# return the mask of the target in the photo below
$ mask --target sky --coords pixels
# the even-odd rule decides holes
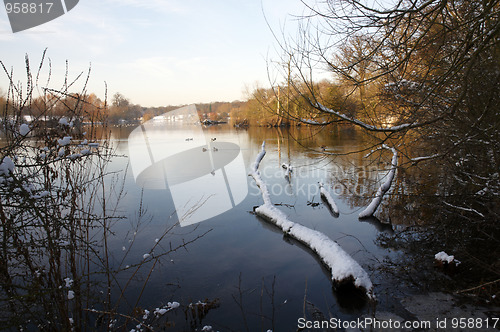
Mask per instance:
[[[246,100],[246,91],[258,85],[268,88],[267,60],[276,58],[277,46],[267,20],[276,34],[283,30],[294,34],[295,15],[302,14],[303,6],[299,0],[81,0],[76,7],[59,18],[28,30],[12,33],[6,11],[0,7],[0,59],[9,71],[13,68],[15,81],[25,82],[26,73],[24,61],[27,53],[33,72],[38,67],[45,48],[51,64],[49,87],[56,89],[62,87],[67,60],[70,81],[80,73],[91,71],[87,91],[103,99],[106,91],[109,99],[116,92],[120,92],[133,103],[148,107],[222,101]],[[49,73],[47,60],[39,80],[39,86],[45,86]],[[2,69],[0,73],[0,88],[5,94],[8,84],[7,77]],[[74,84],[75,92],[80,91],[84,83],[83,78]]]

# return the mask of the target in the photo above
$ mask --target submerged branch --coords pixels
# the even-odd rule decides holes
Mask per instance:
[[[334,214],[338,215],[339,214],[339,210],[336,204],[331,195],[324,187],[323,183],[319,183],[320,191],[321,196],[327,204],[328,206]]]
[[[254,179],[262,194],[264,204],[255,209],[255,213],[260,216],[271,222],[282,230],[286,235],[291,237],[304,244],[317,254],[321,260],[330,271],[332,282],[337,283],[352,281],[355,286],[364,290],[369,299],[374,299],[373,286],[371,281],[366,271],[348,254],[335,242],[319,231],[313,230],[289,220],[286,215],[272,204],[269,192],[264,181],[262,179],[258,170],[259,165],[265,154],[265,141],[262,145],[262,149],[255,161],[249,174]]]
[[[385,182],[380,186],[374,198],[370,204],[359,215],[359,219],[365,218],[372,217],[378,207],[382,203],[382,199],[385,194],[390,188],[396,172],[397,164],[398,166],[397,152],[395,148],[391,148],[386,145],[383,145],[383,148],[390,149],[393,153],[391,164],[391,168],[388,174],[387,173],[387,178]]]

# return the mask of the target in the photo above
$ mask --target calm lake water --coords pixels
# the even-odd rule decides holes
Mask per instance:
[[[328,128],[320,131],[308,127],[287,129],[251,127],[247,130],[237,130],[225,124],[201,129],[202,133],[180,128],[176,133],[179,144],[178,151],[171,144],[163,147],[174,151],[152,151],[159,138],[152,133],[146,135],[149,145],[138,144],[134,130],[149,130],[143,127],[126,126],[111,128],[117,155],[110,164],[110,171],[127,170],[124,186],[126,194],[117,213],[127,217],[113,224],[110,244],[113,266],[124,270],[117,275],[121,288],[126,286],[125,301],[120,302],[125,313],[136,304],[151,311],[175,300],[185,308],[191,303],[216,301],[217,305],[197,320],[186,316],[182,310],[173,310],[165,316],[173,330],[191,329],[211,325],[215,330],[292,331],[297,330],[297,319],[306,316],[310,318],[322,311],[326,319],[335,318],[350,320],[373,312],[373,305],[357,301],[353,294],[337,294],[333,289],[329,275],[312,252],[287,238],[275,227],[252,213],[254,207],[262,204],[261,193],[247,173],[265,141],[267,153],[260,166],[262,177],[269,187],[273,202],[293,221],[322,232],[334,240],[370,274],[378,301],[376,310],[392,312],[406,317],[398,301],[410,293],[410,287],[377,269],[386,256],[393,257],[400,254],[380,247],[375,240],[382,233],[391,232],[397,227],[377,220],[359,221],[358,214],[369,202],[367,198],[375,192],[377,183],[387,172],[387,163],[374,163],[360,154],[346,154],[364,146],[365,137],[351,127]],[[168,169],[165,174],[178,173],[180,178],[155,178],[167,165],[153,166],[151,160],[161,163],[162,158],[189,148],[200,136],[207,138],[207,145],[193,145],[195,151],[206,150],[206,160],[185,158],[174,161],[173,171]],[[197,195],[208,189],[224,195],[205,198],[194,220],[186,221],[175,211],[200,201]],[[320,200],[318,181],[325,183],[341,211],[337,217]],[[185,168],[196,168],[204,180],[185,185],[190,175],[182,175]],[[293,172],[287,180],[282,163],[292,164]],[[145,261],[157,257],[162,258],[144,263],[138,270],[135,264],[144,260],[144,254],[149,254]],[[214,175],[202,167],[203,162],[215,166]],[[348,155],[341,157],[325,155],[322,150]],[[194,241],[173,252],[168,251],[190,241]],[[145,212],[140,218],[138,212],[141,205]],[[230,166],[218,168],[217,161]]]

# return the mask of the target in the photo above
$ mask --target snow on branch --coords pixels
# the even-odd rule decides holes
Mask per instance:
[[[248,174],[253,177],[258,187],[261,189],[262,197],[264,201],[264,205],[272,205],[269,192],[267,189],[266,183],[264,182],[260,176],[260,172],[258,170],[261,161],[265,155],[266,154],[265,147],[265,142],[264,140],[261,147],[261,151],[258,155],[255,162],[252,166],[251,170],[252,171]]]
[[[284,163],[282,165],[283,170],[284,168],[285,170],[285,180],[286,178],[289,183],[291,179],[291,174],[293,171],[293,167],[291,165]]]
[[[412,123],[414,124],[409,123],[401,124],[396,126],[388,127],[379,127],[371,125],[349,116],[329,108],[319,103],[314,104],[310,103],[321,111],[327,113],[333,114],[342,119],[343,120],[350,122],[370,131],[385,132],[396,132],[420,126],[422,124],[416,123]]]
[[[388,173],[386,181],[380,186],[374,198],[367,208],[359,214],[359,218],[367,218],[373,216],[376,210],[381,203],[382,199],[385,194],[390,188],[396,172],[398,161],[397,152],[395,148],[391,148],[384,144],[382,147],[386,149],[390,149],[393,153],[391,164],[391,168]]]
[[[338,208],[330,193],[326,190],[321,182],[319,184],[320,190],[320,194],[331,210],[336,216],[337,214],[338,216],[339,212]]]
[[[326,121],[320,122],[303,118],[302,117],[299,121],[306,124],[315,125],[327,125],[331,123],[332,122]]]
[[[472,208],[467,208],[453,205],[446,202],[442,202],[446,205],[454,208],[460,210],[468,212],[472,212],[478,214],[480,217],[485,218],[484,214]]]
[[[365,290],[366,294],[369,299],[374,299],[372,283],[366,271],[348,254],[335,242],[321,232],[311,229],[297,223],[290,221],[284,213],[272,204],[268,190],[265,183],[262,179],[258,170],[259,165],[265,154],[265,145],[263,142],[262,149],[253,165],[249,174],[254,179],[262,194],[264,204],[255,209],[255,213],[260,216],[271,222],[278,227],[287,235],[302,243],[315,252],[330,271],[333,283],[353,282],[355,286]]]
[[[441,154],[433,154],[433,155],[417,157],[408,159],[412,162],[418,162],[426,160],[428,160],[441,157],[443,155]]]

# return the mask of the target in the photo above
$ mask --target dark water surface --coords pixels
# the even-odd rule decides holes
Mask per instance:
[[[142,147],[129,147],[128,137],[135,127],[113,127],[112,134],[118,157],[113,159],[109,170],[128,170],[124,185],[126,196],[121,200],[119,213],[128,218],[115,223],[112,228],[114,235],[109,239],[113,265],[124,269],[117,277],[127,301],[120,301],[123,310],[128,310],[137,304],[140,308],[152,311],[172,301],[180,302],[181,307],[166,314],[166,327],[173,326],[173,330],[192,329],[210,325],[216,330],[283,331],[295,331],[299,318],[323,314],[326,319],[335,318],[350,320],[373,312],[374,305],[357,300],[354,293],[339,294],[333,290],[329,275],[312,252],[285,237],[278,229],[251,213],[254,207],[263,203],[260,193],[250,176],[238,184],[238,192],[248,192],[242,201],[227,211],[202,221],[181,226],[170,188],[143,188],[130,168],[129,156]],[[375,220],[360,221],[357,216],[369,201],[363,198],[374,194],[378,180],[382,179],[387,170],[387,163],[373,164],[361,154],[348,154],[342,157],[325,156],[321,150],[344,154],[362,148],[364,140],[360,133],[349,127],[318,131],[308,128],[295,129],[255,128],[236,130],[225,124],[202,129],[206,137],[216,138],[216,142],[231,142],[239,147],[246,175],[265,140],[267,153],[260,166],[262,177],[269,187],[273,202],[293,221],[322,232],[334,240],[370,274],[377,298],[376,310],[393,312],[405,317],[398,301],[409,292],[405,285],[377,269],[386,256],[394,257],[400,253],[379,247],[376,241],[378,234],[392,231],[395,226]],[[340,213],[337,217],[320,201],[318,184],[319,180],[326,184],[339,207]],[[213,308],[197,320],[183,312],[187,306],[198,301],[215,303]],[[282,162],[293,165],[292,177],[286,180]],[[218,204],[208,199],[203,206],[210,211],[210,204]],[[142,201],[145,214],[140,218],[138,211]],[[143,260],[144,253],[150,255],[138,269],[136,264]],[[175,251],[169,250],[192,240],[194,241]],[[191,133],[180,132],[180,136],[190,137]],[[186,195],[195,190],[191,186]],[[231,179],[230,170],[225,178]]]

